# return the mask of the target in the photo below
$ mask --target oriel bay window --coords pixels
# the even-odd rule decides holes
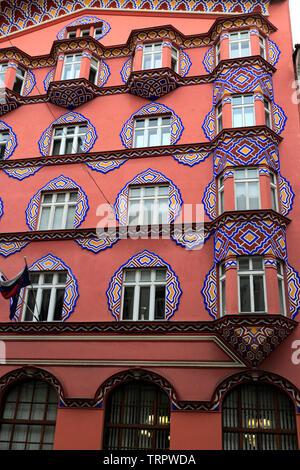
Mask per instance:
[[[159,117],[141,118],[136,118],[134,122],[134,147],[136,148],[158,146],[166,145],[170,145],[171,131],[171,116],[157,116]]]
[[[77,197],[78,195],[77,191],[70,191],[66,192],[46,192],[42,194],[42,198],[38,226],[38,230],[49,230],[70,229],[74,227],[74,218],[76,210]]]
[[[26,291],[24,304],[22,321],[41,321],[61,321],[64,298],[67,276],[67,271],[47,271],[45,272],[30,272],[30,276],[31,286],[26,287]]]
[[[236,58],[249,56],[251,55],[251,51],[250,36],[249,31],[238,31],[240,32],[232,33],[230,34],[229,38],[230,58]]]
[[[164,224],[168,223],[169,213],[169,185],[156,185],[154,186],[142,186],[130,187],[129,192],[128,219],[128,225],[147,225]]]
[[[63,69],[62,73],[62,77],[61,80],[70,80],[79,78],[80,72],[82,55],[80,54],[72,54],[70,55],[66,55],[64,59]]]
[[[232,127],[235,128],[240,127],[255,126],[255,112],[254,99],[253,94],[248,94],[246,95],[240,95],[232,96]]]
[[[87,130],[87,125],[83,124],[78,125],[61,127],[55,127],[53,130],[53,134],[52,138],[50,155],[57,155],[70,154],[81,153],[83,150],[83,146]]]
[[[145,321],[164,320],[165,316],[166,279],[166,275],[167,273],[165,268],[155,268],[153,269],[147,268],[141,269],[126,269],[123,274],[122,312],[122,320]]]
[[[265,280],[264,261],[262,256],[256,256],[252,257],[238,257],[238,281],[239,303],[239,313],[267,313],[266,302],[266,289]]]
[[[259,177],[259,173],[257,168],[245,168],[241,169],[236,169],[234,172],[235,198],[235,210],[251,210],[260,208],[260,192]]]
[[[160,42],[158,43],[144,44],[143,49],[143,56],[142,69],[145,70],[159,68],[163,67],[162,66],[162,43]]]

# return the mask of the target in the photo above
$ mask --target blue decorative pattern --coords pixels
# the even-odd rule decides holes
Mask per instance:
[[[87,166],[91,168],[91,169],[105,174],[113,170],[118,168],[125,163],[128,159],[123,159],[121,160],[103,160],[95,162],[90,163],[86,163]]]
[[[38,143],[39,145],[40,153],[44,156],[48,156],[50,150],[51,142],[51,138],[53,126],[60,125],[66,126],[70,124],[72,125],[83,122],[87,124],[87,131],[85,139],[82,148],[82,152],[87,152],[91,150],[97,137],[96,129],[87,118],[82,115],[78,113],[73,112],[69,112],[52,122],[50,126],[45,130],[40,139]]]
[[[279,135],[284,130],[287,119],[287,118],[282,108],[278,105],[274,103],[273,104],[273,115],[274,131],[278,133]]]
[[[149,169],[139,174],[129,182],[126,185],[117,196],[116,201],[114,205],[116,216],[122,226],[127,224],[128,202],[128,197],[129,189],[130,185],[135,185],[168,183],[169,185],[169,222],[173,222],[178,215],[180,211],[182,203],[183,202],[181,196],[180,192],[173,182],[162,174],[149,168]]]
[[[186,249],[191,250],[200,249],[209,237],[211,234],[205,235],[204,224],[199,224],[199,227],[194,230],[192,228],[188,229],[188,228],[184,230],[184,233],[181,233],[181,229],[177,234],[175,230],[174,235],[171,235],[171,239],[176,242],[176,244]]]
[[[131,116],[129,120],[125,123],[120,134],[121,139],[123,144],[126,148],[131,148],[133,144],[134,120],[137,116],[138,117],[153,115],[158,115],[164,113],[171,114],[171,144],[175,144],[180,138],[184,128],[182,123],[179,117],[169,108],[159,103],[151,103],[146,105],[141,108]]]
[[[36,84],[36,81],[34,73],[32,71],[28,70],[26,74],[24,87],[23,90],[22,95],[24,96],[28,96],[31,92]]]
[[[55,68],[52,68],[48,73],[46,76],[46,77],[43,82],[44,88],[47,93],[49,86],[49,85],[54,79],[55,72]]]
[[[287,281],[289,298],[290,314],[292,319],[294,319],[298,313],[300,308],[300,278],[298,272],[291,266],[287,263],[286,264]]]
[[[75,20],[62,29],[61,29],[57,35],[57,39],[64,39],[65,37],[67,27],[78,25],[86,25],[94,23],[102,22],[102,29],[101,34],[96,37],[97,41],[98,40],[102,38],[106,35],[107,35],[111,28],[109,24],[103,20],[97,17],[89,16],[84,16],[80,18]]]
[[[71,179],[61,175],[60,176],[51,181],[39,190],[32,198],[27,208],[26,213],[26,222],[31,230],[36,230],[37,226],[37,218],[40,204],[41,196],[43,191],[56,191],[58,190],[63,191],[76,189],[78,192],[76,208],[74,219],[74,228],[77,228],[84,221],[88,208],[89,208],[87,196],[83,191],[80,186]]]
[[[101,60],[100,66],[99,69],[97,84],[98,87],[105,85],[110,75],[109,67],[105,61]]]
[[[2,217],[4,212],[3,207],[3,202],[1,198],[0,199],[0,220]]]
[[[204,152],[190,152],[192,153],[180,154],[172,154],[173,158],[179,162],[177,163],[179,163],[192,167],[202,162],[207,158],[209,157],[210,153]]]
[[[209,272],[206,276],[204,283],[204,287],[202,288],[201,292],[203,296],[206,310],[208,311],[210,316],[215,320],[217,317],[218,312],[217,303],[217,279],[216,264]]]
[[[169,264],[168,264],[157,255],[146,250],[132,257],[128,262],[121,266],[117,272],[113,276],[111,280],[107,291],[108,305],[111,312],[116,321],[120,321],[121,311],[122,289],[123,273],[124,269],[152,268],[159,267],[163,267],[167,268],[166,283],[165,319],[168,320],[173,316],[178,307],[179,299],[182,293],[177,276],[176,275]]]
[[[209,73],[211,73],[215,67],[215,48],[213,45],[206,53],[204,57],[203,64],[205,68],[205,70]]]
[[[4,122],[0,120],[0,134],[3,130],[5,132],[9,132],[9,136],[6,145],[4,154],[3,159],[4,160],[8,159],[13,153],[17,145],[17,138],[11,127]]]
[[[190,59],[187,53],[182,50],[180,50],[179,55],[179,72],[182,77],[185,77],[188,73],[192,64]]]
[[[202,128],[204,132],[206,137],[211,141],[215,136],[216,129],[215,124],[215,108],[213,108],[208,114],[205,118]]]
[[[204,196],[202,200],[206,214],[208,215],[210,219],[214,219],[216,216],[216,204],[217,190],[215,180],[214,178],[209,184],[205,190]]]
[[[271,64],[271,65],[275,66],[279,59],[280,53],[281,53],[278,47],[275,42],[274,42],[269,39],[267,40],[268,50],[268,55],[269,61]]]
[[[25,168],[19,168],[3,169],[2,171],[4,172],[10,177],[20,180],[22,180],[28,177],[33,175],[43,167],[27,167]]]
[[[4,256],[2,257],[7,257],[17,252],[21,251],[24,247],[28,245],[29,242],[18,242],[4,243],[0,242],[0,255]]]
[[[279,175],[279,189],[281,205],[281,211],[283,215],[287,216],[292,209],[295,196],[295,195],[288,181],[280,174]]]
[[[132,58],[129,58],[124,64],[120,73],[121,75],[122,81],[125,83],[127,83],[127,81],[132,71]]]
[[[75,240],[81,247],[82,248],[92,252],[96,254],[106,249],[111,247],[120,240],[118,239],[120,238],[110,236],[104,234],[104,235],[98,238],[88,239],[79,239]]]
[[[29,268],[30,271],[52,271],[67,270],[67,279],[66,283],[63,307],[62,312],[62,321],[66,321],[74,310],[79,293],[78,292],[78,285],[76,280],[70,268],[63,263],[63,261],[56,257],[51,254],[48,254],[31,265]],[[19,300],[16,312],[14,319],[16,321],[20,320],[22,309],[24,299],[25,289],[22,289],[20,293]]]

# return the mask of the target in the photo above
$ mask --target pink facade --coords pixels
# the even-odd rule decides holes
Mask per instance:
[[[0,80],[4,89],[0,110],[0,250],[1,270],[9,280],[28,263],[32,284],[21,291],[14,318],[9,321],[9,300],[0,299],[0,338],[6,349],[0,372],[1,395],[0,448],[52,448],[58,450],[139,449],[298,449],[300,411],[297,316],[300,305],[300,261],[297,220],[299,185],[297,151],[300,137],[298,108],[290,97],[294,78],[288,1],[240,1],[232,11],[204,0],[195,12],[189,3],[183,12],[178,1],[157,11],[154,4],[107,9],[87,0],[80,7],[53,18],[50,7],[21,23],[12,20],[26,11],[4,4],[0,42]],[[26,434],[16,443],[15,431],[3,432],[6,424],[18,425],[18,413],[8,419],[5,413],[9,395],[14,387],[41,382],[56,390],[58,401],[56,418],[24,416],[30,425],[52,426],[54,438],[31,440]],[[112,414],[118,406],[127,409],[130,392],[142,411],[145,407],[139,386],[155,396],[151,420],[114,421]],[[274,407],[275,422],[259,402],[243,403],[252,409],[247,422],[227,423],[247,391],[254,398],[256,390],[267,394]],[[197,211],[205,217],[200,231],[195,228]],[[122,406],[113,398],[123,392]],[[125,434],[133,429],[133,440]],[[283,425],[282,413],[289,417]],[[146,235],[152,225],[152,237]]]

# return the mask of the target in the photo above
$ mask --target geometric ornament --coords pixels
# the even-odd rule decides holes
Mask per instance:
[[[298,272],[291,266],[287,263],[286,264],[287,283],[288,289],[289,299],[290,311],[290,315],[292,319],[294,319],[298,313],[300,306],[300,280]]]
[[[107,234],[103,234],[105,235],[98,237],[100,238],[95,238],[89,239],[91,238],[83,239],[77,239],[75,240],[81,247],[82,248],[92,252],[96,254],[108,248],[109,248],[119,240],[116,236],[111,236]]]
[[[2,171],[4,172],[10,177],[20,180],[22,180],[28,177],[33,175],[43,167],[41,166],[37,167],[17,168],[3,169]]]
[[[106,84],[107,81],[110,75],[109,67],[105,61],[101,60],[99,68],[97,83],[97,86],[100,87]]]
[[[280,133],[284,130],[287,119],[287,117],[284,112],[282,108],[278,105],[274,103],[273,104],[273,113],[274,131],[278,134],[282,134]]]
[[[0,134],[3,130],[5,132],[9,132],[9,136],[7,141],[6,142],[5,150],[4,154],[3,159],[4,160],[8,159],[12,154],[14,151],[17,145],[17,138],[15,133],[13,132],[11,127],[4,122],[0,120]]]
[[[62,270],[67,271],[67,276],[61,321],[66,321],[74,310],[77,299],[79,294],[78,291],[78,284],[70,268],[64,264],[62,260],[56,257],[51,254],[48,254],[34,263],[29,267],[29,272],[38,271],[58,271]],[[25,289],[23,288],[20,293],[17,309],[14,318],[15,321],[21,320],[21,315],[24,297],[25,293]]]
[[[0,220],[3,215],[3,201],[1,199],[0,197]]]
[[[25,77],[25,81],[23,90],[22,95],[24,96],[28,96],[31,92],[36,84],[36,80],[34,75],[32,71],[28,70]]]
[[[191,167],[202,162],[207,158],[209,157],[210,153],[204,152],[189,152],[191,153],[179,154],[172,154],[173,158],[179,162],[177,163],[180,163]]]
[[[179,74],[183,77],[185,77],[188,73],[192,64],[188,54],[181,50],[180,49],[179,62]]]
[[[46,76],[46,77],[43,82],[45,91],[47,92],[48,90],[49,85],[54,79],[55,72],[55,68],[52,68],[48,73]]]
[[[26,215],[26,222],[31,230],[37,230],[37,218],[40,205],[41,196],[43,191],[55,191],[59,190],[63,191],[76,189],[78,193],[77,198],[76,209],[74,219],[74,228],[76,228],[82,223],[85,218],[87,211],[89,207],[87,197],[80,186],[71,179],[61,175],[54,179],[47,184],[43,187],[34,195],[30,201],[25,213]]]
[[[217,278],[216,265],[214,265],[205,278],[204,285],[201,291],[204,299],[205,307],[211,317],[215,320],[218,314],[217,297]]]
[[[2,257],[7,257],[13,254],[22,250],[29,242],[16,242],[4,243],[0,242],[0,255],[4,256]]]
[[[125,83],[127,83],[127,81],[131,73],[132,69],[132,58],[129,58],[124,64],[122,68],[120,73],[121,75],[122,81]]]
[[[210,74],[213,70],[215,66],[215,48],[213,45],[206,53],[204,57],[203,63],[206,71]]]
[[[52,131],[54,126],[61,125],[70,125],[77,124],[83,122],[86,124],[87,128],[86,134],[81,150],[82,152],[86,152],[91,150],[97,137],[96,129],[95,128],[88,119],[79,113],[72,112],[68,112],[60,117],[50,124],[50,125],[43,133],[38,143],[39,145],[40,153],[44,156],[48,156],[50,148],[51,142]]]
[[[102,160],[94,162],[90,162],[86,163],[87,166],[91,168],[91,169],[105,174],[113,170],[118,168],[125,163],[128,159],[123,159],[121,160]]]
[[[167,268],[166,283],[165,312],[165,320],[169,320],[174,314],[178,307],[179,299],[182,293],[177,276],[173,271],[169,264],[167,263],[157,255],[146,250],[134,256],[118,269],[118,271],[113,275],[106,293],[108,300],[108,307],[116,321],[120,320],[121,311],[122,289],[123,271],[126,269],[152,268],[159,267],[163,267]]]
[[[149,168],[149,169],[139,174],[133,179],[129,182],[125,186],[118,195],[115,202],[114,207],[117,219],[121,225],[127,225],[128,201],[128,196],[129,190],[131,185],[158,184],[163,183],[169,183],[169,208],[168,223],[172,223],[178,215],[183,201],[179,190],[172,181],[159,172],[153,170]]]
[[[215,130],[216,132],[215,125],[215,109],[214,106],[210,112],[209,112],[205,118],[202,128],[204,132],[206,137],[211,141],[215,136]]]
[[[77,19],[70,23],[60,30],[58,34],[57,35],[57,39],[60,40],[65,38],[65,35],[67,27],[78,25],[82,25],[101,22],[102,26],[101,33],[94,38],[98,40],[103,37],[109,32],[111,28],[109,24],[103,20],[97,17],[89,16],[81,16],[83,17]]]
[[[295,196],[290,184],[280,173],[279,175],[279,190],[281,206],[281,213],[287,217],[288,213],[292,210],[293,203]]]
[[[174,234],[171,234],[171,239],[176,242],[176,244],[185,248],[189,250],[201,249],[202,246],[208,238],[209,238],[210,234],[205,234],[204,228],[204,224],[199,224],[198,223],[199,227],[195,229],[191,228],[185,228],[182,234],[182,230],[174,231]]]
[[[132,148],[133,144],[134,118],[139,117],[153,115],[166,114],[171,114],[171,135],[170,144],[175,144],[180,138],[184,128],[180,119],[171,109],[164,105],[157,103],[152,102],[144,106],[134,113],[124,125],[120,134],[121,139],[123,144],[126,148]]]
[[[267,40],[268,48],[268,58],[271,65],[275,66],[279,59],[280,53],[281,53],[278,47],[275,42],[274,42],[269,39]]]
[[[213,179],[209,184],[205,190],[204,196],[202,200],[206,214],[208,215],[210,219],[214,219],[216,216],[216,192],[217,194],[215,179]]]

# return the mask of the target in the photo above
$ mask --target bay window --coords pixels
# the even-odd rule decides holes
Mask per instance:
[[[219,214],[222,214],[224,211],[224,178],[222,175],[218,180],[218,200]]]
[[[65,56],[64,61],[62,75],[62,80],[70,80],[79,78],[80,74],[81,62],[82,55],[80,54],[71,54]]]
[[[145,70],[158,68],[162,67],[162,44],[160,41],[159,43],[145,44],[143,47],[143,58],[142,69]]]
[[[232,124],[233,128],[240,127],[255,126],[255,114],[254,99],[253,94],[248,94],[246,95],[238,95],[232,97]]]
[[[89,81],[94,84],[97,84],[99,67],[99,61],[92,57],[91,60],[89,75]]]
[[[238,31],[240,32],[231,33],[229,37],[230,58],[236,58],[250,56],[251,54],[251,49],[250,36],[249,31]]]
[[[257,168],[244,168],[242,169],[236,169],[234,172],[235,196],[235,210],[247,210],[260,209],[260,195],[259,174]]]
[[[271,105],[269,101],[270,100],[264,99],[264,104],[265,118],[265,122],[266,126],[272,129],[272,118],[271,109]]]

